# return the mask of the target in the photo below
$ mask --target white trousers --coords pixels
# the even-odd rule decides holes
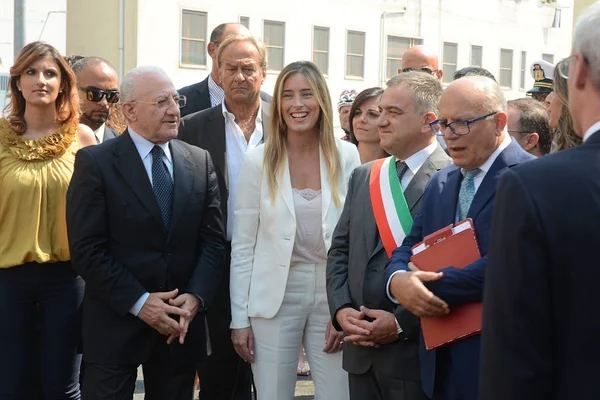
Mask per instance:
[[[327,324],[330,319],[326,291],[325,264],[296,264],[291,266],[282,305],[273,319],[255,318],[250,319],[255,341],[255,361],[252,365],[253,374],[259,400],[293,400],[295,391],[296,375],[300,344],[303,343],[307,356],[315,389],[315,400],[349,400],[348,375],[342,368],[342,353],[327,354],[323,352]]]

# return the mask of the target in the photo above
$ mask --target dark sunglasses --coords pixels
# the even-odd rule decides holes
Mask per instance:
[[[99,89],[91,87],[83,88],[80,87],[79,89],[85,92],[87,100],[93,102],[100,102],[105,95],[106,97],[106,101],[109,103],[116,103],[119,101],[120,97],[119,91],[113,90],[106,91]]]

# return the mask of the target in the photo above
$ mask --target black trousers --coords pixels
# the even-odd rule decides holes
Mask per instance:
[[[172,359],[168,346],[163,342],[159,342],[150,360],[142,363],[145,393],[145,400],[192,400],[195,371],[193,364],[179,364]],[[83,395],[83,400],[132,400],[136,383],[138,365],[110,365],[86,363],[82,389]]]
[[[207,313],[208,328],[210,337],[212,352],[207,359],[198,365],[198,373],[200,380],[200,400],[251,400],[251,394],[252,374],[250,365],[238,356],[232,344],[230,327],[231,319],[231,310],[229,293],[230,261],[231,245],[229,241],[226,245],[226,252],[223,276],[214,301]]]
[[[396,378],[391,370],[383,369],[377,369],[372,367],[364,374],[349,374],[349,384],[350,400],[429,400],[423,392],[421,382],[404,380]]]
[[[77,354],[81,329],[81,306],[84,289],[84,282],[72,269],[69,262],[40,264],[31,263],[0,270],[0,400],[27,400],[38,399],[53,400],[80,399],[79,374],[81,355]]]

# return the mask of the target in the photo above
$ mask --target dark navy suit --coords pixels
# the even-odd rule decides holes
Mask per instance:
[[[525,161],[535,158],[523,150],[516,141],[512,141],[498,156],[486,174],[472,201],[467,217],[473,219],[478,243],[482,258],[463,269],[457,269],[451,266],[441,270],[445,275],[439,280],[425,284],[435,295],[447,302],[450,307],[472,302],[482,302],[484,281],[494,200],[497,183],[501,174],[511,167]],[[421,375],[424,392],[431,398],[438,400],[477,400],[480,345],[480,335],[458,341],[434,351],[426,351],[422,336],[420,346]],[[386,271],[385,283],[396,270],[408,270],[407,265],[410,259],[412,246],[422,241],[424,237],[455,222],[459,190],[463,177],[459,167],[451,165],[434,174],[424,195],[424,201],[421,213],[416,216],[410,235],[405,238],[403,245],[395,250]]]

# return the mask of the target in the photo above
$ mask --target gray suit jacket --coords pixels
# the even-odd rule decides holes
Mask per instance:
[[[104,134],[103,138],[103,142],[107,140],[112,139],[119,137],[119,134],[115,131],[107,126],[105,126]]]
[[[346,371],[355,374],[363,374],[373,366],[380,370],[392,371],[396,379],[420,381],[418,348],[419,326],[418,318],[389,300],[384,290],[384,273],[386,265],[389,260],[380,238],[372,209],[369,187],[370,174],[372,162],[356,168],[351,177],[343,211],[333,236],[327,264],[327,292],[332,321],[337,329],[342,330],[335,319],[337,311],[345,306],[357,309],[362,305],[372,309],[379,309],[393,312],[404,332],[405,340],[399,340],[379,348],[369,348],[350,344],[344,346],[343,366]],[[452,161],[439,145],[432,155],[425,161],[404,192],[407,203],[413,217],[420,211],[423,194],[431,176]]]

